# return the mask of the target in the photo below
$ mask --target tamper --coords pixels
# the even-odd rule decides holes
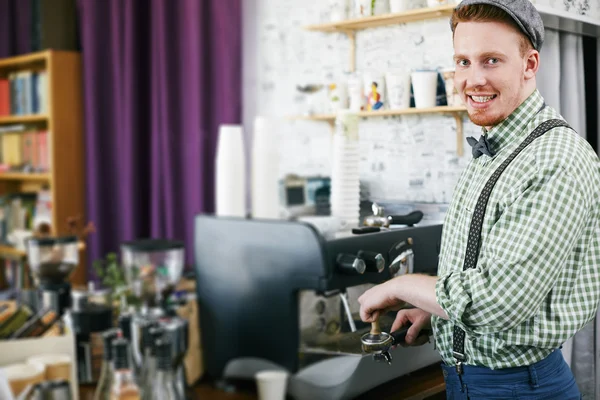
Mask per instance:
[[[370,332],[365,334],[361,337],[362,351],[368,354],[373,354],[374,361],[384,361],[391,365],[392,358],[389,349],[393,346],[404,342],[407,332],[412,324],[408,324],[396,331],[390,334],[389,333],[381,332],[379,320],[377,320],[372,322]],[[431,330],[423,329],[418,336],[431,334]]]

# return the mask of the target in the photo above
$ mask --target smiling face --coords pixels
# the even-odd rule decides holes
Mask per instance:
[[[539,53],[531,48],[524,50],[522,45],[523,35],[516,29],[507,23],[491,21],[470,21],[458,23],[454,32],[455,86],[465,105],[471,121],[477,125],[489,128],[501,122],[509,116],[536,88],[535,77],[539,63]]]

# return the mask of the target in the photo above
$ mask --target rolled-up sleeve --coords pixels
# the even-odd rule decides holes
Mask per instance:
[[[589,209],[578,183],[569,173],[560,167],[550,171],[545,171],[524,190],[512,204],[506,206],[485,239],[480,251],[480,257],[476,267],[465,271],[461,268],[453,268],[438,278],[436,285],[437,302],[453,322],[471,335],[476,336],[510,329],[535,315],[564,267],[563,256],[570,253],[582,232],[589,213]]]

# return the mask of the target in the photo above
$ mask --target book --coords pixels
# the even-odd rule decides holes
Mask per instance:
[[[9,83],[8,79],[0,79],[0,116],[6,116],[10,115],[10,96]]]

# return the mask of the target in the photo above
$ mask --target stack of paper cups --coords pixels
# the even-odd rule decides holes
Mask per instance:
[[[220,125],[215,164],[216,175],[215,184],[216,188],[215,192],[216,196],[215,201],[215,212],[217,216],[224,216],[245,217],[246,211],[246,179],[244,145],[242,127],[238,125]]]
[[[360,193],[359,166],[360,158],[358,134],[358,126],[359,120],[358,115],[348,110],[342,110],[337,113],[336,122],[336,130],[333,136],[331,187],[331,204],[332,216],[339,218],[341,223],[348,228],[356,227],[359,223]]]
[[[274,120],[259,116],[255,119],[252,152],[252,166],[251,175],[252,179],[251,188],[252,214],[252,218],[278,218],[279,214],[278,166],[279,166],[278,144],[276,136],[277,129]]]

